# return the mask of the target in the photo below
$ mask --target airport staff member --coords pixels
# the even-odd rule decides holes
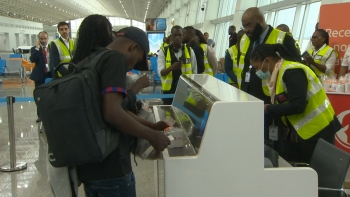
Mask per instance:
[[[69,38],[69,33],[70,31],[69,24],[65,22],[59,22],[57,26],[57,28],[61,37],[52,41],[50,44],[50,60],[49,64],[52,77],[53,75],[54,77],[54,71],[55,67],[61,63],[66,62],[70,62],[73,56],[73,53],[75,49],[74,41],[73,40]],[[62,66],[59,72],[63,75],[67,73],[67,69],[66,71]]]
[[[237,59],[238,53],[240,46],[240,42],[237,42],[237,43],[228,49],[227,50],[225,56],[225,64],[224,62],[225,68],[225,72],[229,77],[229,83],[237,88],[239,88],[241,85],[241,74],[243,69],[243,65],[240,66],[242,67],[238,67],[237,62],[238,62]],[[244,34],[244,32],[245,31],[241,30],[237,33],[237,40],[240,41],[240,40]]]
[[[203,34],[200,30],[196,29],[195,28],[196,34],[196,38],[195,40],[200,46],[203,49],[204,53],[204,70],[203,74],[208,74],[212,76],[213,76],[216,74],[217,70],[217,60],[215,52],[212,47],[209,46],[206,41]]]
[[[250,63],[255,69],[257,76],[262,79],[268,79],[268,84],[271,97],[271,104],[265,104],[264,111],[271,116],[276,117],[283,117],[282,120],[289,130],[287,137],[287,141],[284,148],[285,153],[284,158],[289,161],[302,162],[309,163],[317,142],[320,137],[334,145],[335,133],[342,127],[336,115],[319,79],[310,68],[298,62],[287,50],[282,44],[265,44],[257,47],[253,52],[250,58]]]
[[[317,75],[319,76],[323,73],[327,75],[334,74],[334,68],[337,55],[336,51],[331,47],[329,45],[329,35],[325,30],[321,29],[317,29],[314,33],[310,40],[311,40],[313,46],[312,48],[308,50],[308,54],[304,54],[303,57],[306,63],[311,66]]]
[[[269,104],[271,99],[268,88],[266,84],[266,79],[263,80],[255,75],[255,69],[251,66],[250,61],[250,57],[252,52],[258,45],[263,44],[273,44],[280,43],[284,45],[289,51],[297,60],[301,61],[300,53],[295,46],[294,39],[289,35],[279,30],[275,29],[271,26],[266,24],[264,16],[259,8],[253,7],[247,9],[244,13],[241,20],[242,22],[242,28],[244,29],[245,33],[240,41],[240,47],[238,57],[238,65],[241,69],[243,66],[242,77],[242,81],[240,89],[257,98],[263,100],[265,104]],[[265,114],[264,130],[265,142],[269,142],[270,137],[268,131],[269,126],[271,126],[273,122],[277,125],[282,125],[282,124],[273,119],[269,114]],[[281,152],[278,147],[282,144],[280,139],[278,143],[274,143],[274,148],[279,152]],[[280,132],[282,129],[280,126]]]
[[[171,35],[173,39],[173,43],[163,49],[165,50],[160,50],[157,62],[158,64],[158,73],[161,77],[162,89],[162,94],[174,94],[177,86],[177,84],[181,74],[197,74],[197,63],[195,55],[192,49],[185,44],[182,44],[183,40],[183,32],[181,26],[176,25],[171,28]],[[167,99],[163,99],[163,105],[171,105],[173,100],[173,99],[165,98]]]

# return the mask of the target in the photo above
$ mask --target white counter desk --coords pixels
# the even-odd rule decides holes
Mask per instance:
[[[176,120],[174,127],[182,128],[184,132],[183,139],[183,146],[178,148],[169,148],[163,152],[163,159],[158,160],[158,183],[159,197],[243,197],[257,196],[276,197],[317,197],[317,173],[312,168],[293,168],[281,158],[275,155],[276,162],[272,157],[272,163],[276,163],[280,167],[264,168],[264,154],[267,150],[263,142],[264,113],[263,108],[263,102],[231,86],[208,75],[182,75],[179,81],[173,104],[169,106],[154,106],[154,112],[156,121],[172,118]]]

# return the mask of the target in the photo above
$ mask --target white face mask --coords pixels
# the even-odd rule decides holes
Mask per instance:
[[[265,58],[263,62],[260,70],[256,72],[256,74],[259,78],[263,80],[267,80],[270,76],[271,75],[269,69],[269,64],[268,66],[268,70],[269,71],[265,72],[262,71],[265,60]]]

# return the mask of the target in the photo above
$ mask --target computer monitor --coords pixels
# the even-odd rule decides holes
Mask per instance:
[[[166,19],[164,18],[148,18],[145,20],[146,30],[147,31],[165,31],[166,29]]]

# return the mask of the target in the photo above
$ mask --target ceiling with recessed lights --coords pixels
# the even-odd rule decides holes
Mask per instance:
[[[54,25],[61,21],[66,21],[85,17],[92,14],[99,14],[107,16],[113,16],[131,19],[144,22],[145,18],[153,18],[158,16],[163,8],[169,0],[0,0],[0,15],[3,16],[42,23],[45,25]]]

